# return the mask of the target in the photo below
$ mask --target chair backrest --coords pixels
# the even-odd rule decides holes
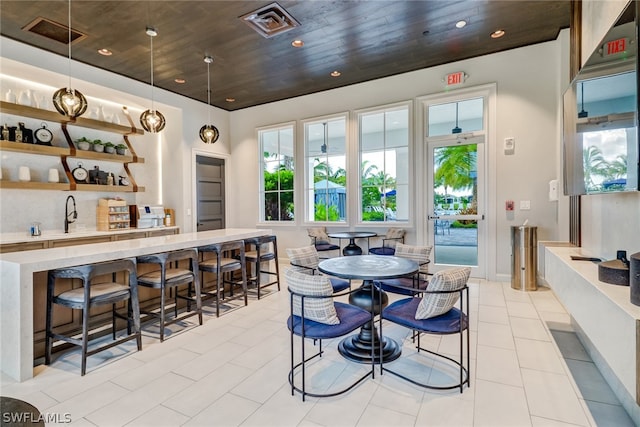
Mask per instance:
[[[392,227],[387,230],[384,238],[384,242],[383,246],[390,247],[395,247],[397,243],[404,243],[404,237],[406,233],[406,230],[402,228]]]
[[[292,315],[330,325],[335,325],[340,323],[334,304],[333,297],[333,289],[330,280],[326,276],[305,274],[291,269],[286,269],[285,276],[290,294]]]
[[[307,228],[308,234],[311,239],[311,244],[329,243],[330,241],[326,231],[326,227],[310,227],[312,228]]]
[[[395,248],[395,256],[397,256],[409,259],[416,261],[419,265],[419,274],[428,274],[428,265],[432,246],[419,246],[409,245],[398,242]]]
[[[429,285],[416,310],[415,319],[426,319],[446,313],[455,305],[460,296],[460,291],[466,288],[471,270],[469,267],[458,267],[436,272],[430,280]]]
[[[319,263],[319,257],[316,248],[313,246],[304,246],[306,247],[294,248],[288,248],[286,249],[291,267],[294,271],[314,275]]]

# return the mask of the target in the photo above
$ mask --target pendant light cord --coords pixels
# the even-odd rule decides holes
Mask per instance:
[[[154,76],[153,69],[154,65],[153,56],[153,37],[154,36],[150,35],[150,47],[151,55],[150,53],[151,63],[151,74],[150,72],[151,80],[150,78],[152,90],[151,91],[151,96],[152,106],[151,110],[155,113],[154,102]]]
[[[211,123],[210,110],[210,100],[211,96],[210,83],[210,63],[211,62],[207,61],[207,85],[208,105],[208,110],[207,108],[208,114],[208,125],[212,124]]]
[[[68,66],[69,88],[70,91],[72,91],[71,80],[71,45],[72,41],[71,30],[71,0],[69,0],[68,5],[68,59],[69,57]]]

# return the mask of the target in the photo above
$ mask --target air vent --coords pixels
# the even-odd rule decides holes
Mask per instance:
[[[288,31],[296,27],[300,26],[300,23],[294,18],[283,8],[279,4],[274,2],[268,5],[240,17],[239,18],[265,38],[270,38],[274,36]]]
[[[25,31],[31,32],[50,39],[64,44],[68,44],[69,38],[69,26],[55,22],[42,17],[38,17],[22,28]],[[71,30],[71,43],[75,42],[85,38],[86,34],[81,33],[72,29]]]

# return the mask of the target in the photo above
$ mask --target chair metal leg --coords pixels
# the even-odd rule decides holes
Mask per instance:
[[[83,310],[82,318],[83,316],[82,335],[82,344],[81,346],[82,350],[81,372],[81,376],[84,376],[86,372],[86,366],[88,343],[89,315],[89,304],[87,301]],[[85,282],[84,286],[89,286],[89,284]]]

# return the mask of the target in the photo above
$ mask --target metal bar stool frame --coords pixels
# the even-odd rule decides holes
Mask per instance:
[[[248,306],[247,276],[245,254],[245,243],[242,239],[237,241],[227,242],[203,246],[198,248],[198,251],[201,256],[199,264],[199,268],[201,275],[201,286],[203,295],[208,295],[215,296],[216,300],[216,317],[220,316],[220,301],[226,299],[224,295],[224,288],[225,284],[230,284],[230,293],[229,300],[244,298],[244,306]],[[204,272],[209,272],[216,275],[216,285],[215,292],[206,292],[204,289]],[[233,296],[233,287],[238,285],[242,286],[243,291],[241,295]],[[216,254],[216,258],[208,260],[203,259],[203,255],[208,252],[212,252]],[[241,281],[234,280],[234,271],[241,271]],[[237,252],[233,257],[225,256],[228,252]],[[189,287],[189,296],[192,290]],[[225,279],[225,275],[231,276]]]
[[[164,332],[165,327],[190,317],[197,315],[199,320],[199,325],[203,324],[200,281],[199,276],[198,254],[196,248],[188,248],[174,251],[138,256],[137,260],[138,264],[160,264],[160,270],[142,274],[137,277],[138,285],[161,290],[160,313],[141,309],[141,313],[160,319],[160,342],[164,341],[165,336]],[[187,304],[187,312],[179,317],[178,312],[178,296],[177,287],[183,285],[191,285],[192,283],[196,292],[191,302],[195,302],[196,310],[192,312],[190,304]],[[168,320],[166,316],[166,289],[175,288],[174,297],[174,317]],[[176,263],[187,259],[190,263],[189,270],[169,266],[172,263]]]
[[[277,239],[275,235],[244,239],[245,243],[254,246],[255,250],[245,252],[245,261],[250,264],[255,264],[255,276],[250,276],[248,280],[251,283],[255,283],[257,290],[258,299],[261,299],[261,289],[265,287],[277,284],[278,291],[280,291],[280,282],[279,267],[277,247]],[[275,261],[275,272],[262,269],[262,263],[271,261]],[[265,283],[261,283],[261,273],[275,276],[275,280]],[[269,252],[264,252],[263,245],[271,244],[273,250]]]
[[[49,271],[47,285],[46,332],[45,337],[45,365],[50,365],[54,339],[66,342],[81,347],[82,356],[81,365],[81,375],[85,376],[87,357],[135,338],[138,352],[142,349],[139,303],[135,259],[123,259],[114,261],[63,268]],[[88,351],[90,323],[90,308],[109,304],[112,306],[112,341]],[[52,332],[53,303],[72,309],[82,310],[82,326],[81,339]],[[127,308],[127,335],[116,340],[116,317],[124,317],[117,314],[115,304],[121,301],[128,301]],[[58,278],[81,279],[83,286],[82,291],[74,289],[55,295],[55,283]],[[112,274],[112,283],[91,284],[92,279],[107,274]],[[128,271],[128,286],[116,283],[116,273]]]

